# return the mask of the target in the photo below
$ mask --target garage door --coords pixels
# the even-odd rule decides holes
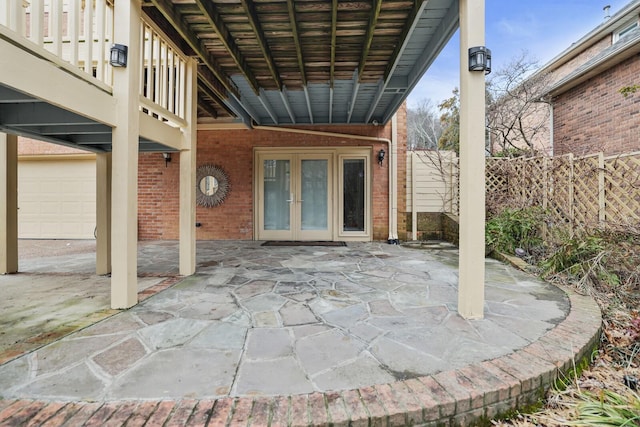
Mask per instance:
[[[95,159],[72,160],[68,158],[63,160],[20,160],[18,166],[18,230],[19,238],[68,239],[93,239],[96,213],[95,200],[96,196]]]

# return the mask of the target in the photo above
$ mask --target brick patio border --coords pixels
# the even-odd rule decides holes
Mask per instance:
[[[565,287],[561,287],[568,295],[571,307],[567,317],[535,342],[513,353],[459,369],[393,383],[376,385],[353,390],[287,396],[226,398],[214,400],[147,401],[81,402],[50,402],[31,400],[0,400],[0,426],[32,425],[64,426],[142,426],[325,426],[376,426],[435,425],[464,426],[490,419],[536,402],[560,378],[590,355],[599,342],[601,330],[601,313],[594,300]]]

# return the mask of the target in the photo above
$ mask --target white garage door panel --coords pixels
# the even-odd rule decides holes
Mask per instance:
[[[71,160],[19,161],[18,174],[19,238],[94,239],[95,217],[95,160]]]

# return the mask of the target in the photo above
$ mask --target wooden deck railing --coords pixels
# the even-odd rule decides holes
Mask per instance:
[[[141,90],[140,97],[142,111],[160,120],[183,126],[185,124],[186,62],[187,58],[170,42],[168,37],[163,36],[162,32],[150,22],[143,19],[142,28],[141,64],[142,63],[140,86]]]
[[[114,21],[113,0],[0,0],[0,26],[4,27],[3,32],[28,50],[59,62],[71,72],[94,83],[105,90],[112,86],[112,69],[109,63],[109,51],[113,41]],[[140,24],[141,42],[139,58],[128,57],[128,61],[141,60],[140,89],[140,109],[154,118],[178,126],[185,126],[186,57],[157,27],[143,19]]]

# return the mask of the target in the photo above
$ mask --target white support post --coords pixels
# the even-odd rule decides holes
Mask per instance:
[[[126,67],[120,67],[113,70],[113,94],[117,101],[116,124],[112,134],[112,224],[112,258],[111,303],[112,308],[127,308],[137,304],[137,210],[138,196],[137,192],[138,170],[139,126],[139,81],[140,63],[139,59],[141,8],[140,2],[127,0],[115,0],[114,11],[114,42],[128,46],[128,63]]]
[[[112,157],[111,153],[102,153],[96,155],[96,275],[104,275],[111,272],[111,203]]]
[[[485,72],[468,71],[468,48],[475,46],[484,46],[485,0],[460,0],[460,10],[460,166],[460,230],[459,245],[460,249],[459,268],[458,311],[461,316],[467,319],[482,319],[484,310],[485,244],[485,157],[484,153],[485,141]]]
[[[186,85],[187,90],[186,97],[186,118],[188,125],[183,131],[183,148],[180,154],[180,215],[179,220],[180,224],[179,247],[179,274],[186,276],[195,273],[196,257],[196,231],[195,227],[196,215],[196,159],[197,137],[197,63],[194,59],[190,59],[187,64]]]
[[[17,136],[3,133],[0,133],[0,274],[15,273],[18,271],[18,207],[17,196],[18,192],[17,187],[18,183],[17,174]]]

